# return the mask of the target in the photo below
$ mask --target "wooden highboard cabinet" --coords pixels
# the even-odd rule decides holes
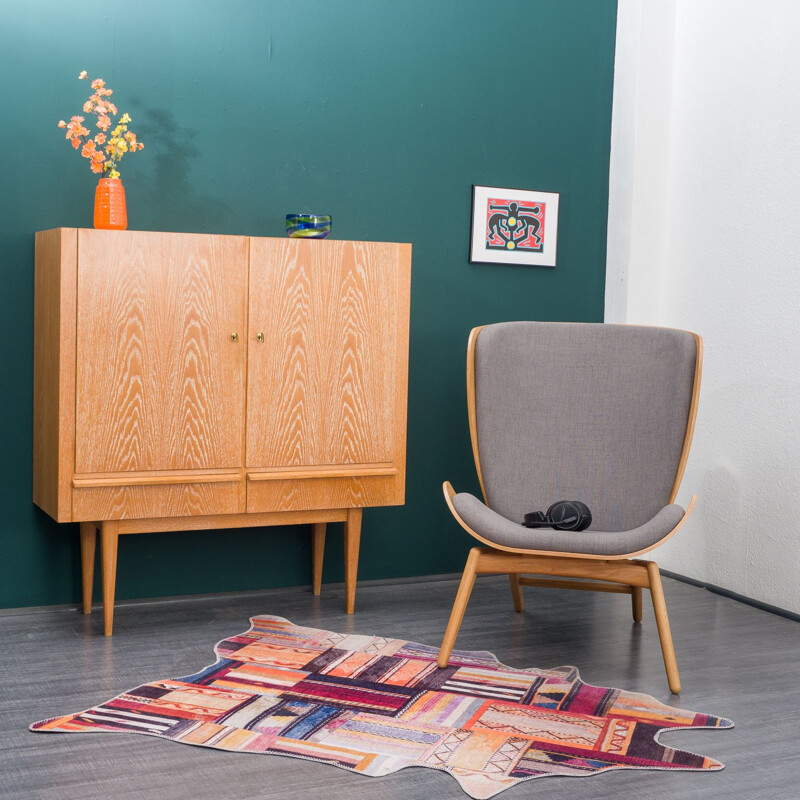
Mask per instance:
[[[312,524],[312,587],[319,594],[326,523],[344,521],[346,608],[353,613],[362,508],[404,503],[411,245],[407,244],[63,228],[36,233],[34,385],[34,502],[58,522],[80,522],[84,613],[90,613],[96,538],[100,535],[105,634],[112,634],[118,536],[144,532],[300,524]]]

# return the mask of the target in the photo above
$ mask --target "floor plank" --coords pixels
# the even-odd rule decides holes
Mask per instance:
[[[266,613],[284,616],[296,623],[346,632],[373,633],[439,645],[457,585],[454,579],[398,583],[376,582],[359,585],[356,615],[344,614],[344,586],[324,585],[320,598],[305,587],[228,596],[118,605],[113,639],[102,637],[102,615],[97,608],[89,618],[70,608],[34,609],[0,613],[0,797],[80,800],[167,797],[174,799],[299,800],[325,793],[325,800],[466,798],[450,775],[416,767],[384,778],[367,778],[328,766],[282,757],[224,753],[141,736],[35,734],[26,730],[30,722],[87,708],[137,684],[156,679],[186,675],[213,661],[212,644],[247,628],[249,616]],[[728,731],[686,731],[663,734],[664,743],[714,756],[728,765],[721,773],[705,773],[623,770],[589,778],[544,778],[516,786],[500,795],[505,800],[536,796],[537,800],[597,799],[613,797],[661,800],[665,797],[795,800],[800,776],[796,746],[800,735],[800,627],[797,623],[667,578],[664,585],[684,690],[679,698],[669,695],[649,597],[642,624],[632,624],[629,597],[540,588],[525,588],[526,611],[515,614],[506,577],[479,577],[456,647],[492,650],[502,662],[515,667],[578,665],[584,681],[648,693],[672,705],[732,718],[738,727]]]

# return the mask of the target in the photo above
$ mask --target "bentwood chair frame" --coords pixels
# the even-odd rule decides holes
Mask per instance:
[[[509,574],[514,609],[520,613],[523,609],[523,586],[530,586],[573,589],[626,594],[631,596],[633,620],[638,623],[642,621],[642,588],[650,590],[669,687],[673,693],[680,693],[681,686],[659,569],[655,561],[636,558],[671,539],[685,523],[695,507],[697,496],[693,495],[683,515],[670,531],[656,542],[640,550],[614,555],[598,555],[565,551],[537,550],[504,546],[487,539],[467,524],[456,509],[453,500],[456,492],[447,480],[443,485],[445,500],[453,516],[468,533],[488,547],[473,547],[470,551],[457,593],[438,658],[438,667],[447,667],[477,575],[484,574]],[[695,369],[684,438],[668,503],[672,504],[675,500],[685,471],[695,427],[702,373],[703,343],[699,335],[691,333],[696,345]],[[476,408],[475,356],[478,337],[487,325],[473,328],[469,338],[467,358],[467,394],[469,423],[473,455],[484,502],[488,506],[478,443],[478,428]],[[530,575],[555,576],[566,580],[549,577],[524,577]]]

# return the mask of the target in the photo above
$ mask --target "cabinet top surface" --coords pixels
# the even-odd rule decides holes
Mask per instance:
[[[82,228],[60,227],[35,232],[41,234],[59,231],[67,231],[90,232],[94,235],[109,236],[120,236],[139,235],[156,236],[160,235],[169,236],[208,236],[234,238],[242,239],[247,238],[272,239],[289,240],[299,242],[304,242],[315,245],[336,242],[349,241],[370,242],[375,240],[345,240],[330,238],[321,239],[281,236],[269,236],[245,234],[221,234],[210,232],[188,232],[121,230],[104,230],[92,228]],[[377,242],[375,243],[396,244],[409,244],[411,243],[384,242]]]

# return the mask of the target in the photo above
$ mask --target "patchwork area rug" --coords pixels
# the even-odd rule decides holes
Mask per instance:
[[[619,768],[649,769],[718,770],[724,765],[708,757],[660,745],[657,734],[664,729],[733,727],[731,720],[665,706],[650,696],[582,683],[575,667],[516,670],[503,665],[487,651],[454,651],[448,668],[437,669],[438,648],[407,641],[367,635],[349,635],[295,625],[282,617],[262,616],[251,619],[251,630],[218,643],[216,663],[184,678],[146,683],[86,711],[33,723],[31,730],[50,732],[131,732],[230,751],[285,755],[327,763],[367,775],[382,776],[412,765],[448,771],[472,798],[488,798],[521,781],[551,775],[585,776]]]

